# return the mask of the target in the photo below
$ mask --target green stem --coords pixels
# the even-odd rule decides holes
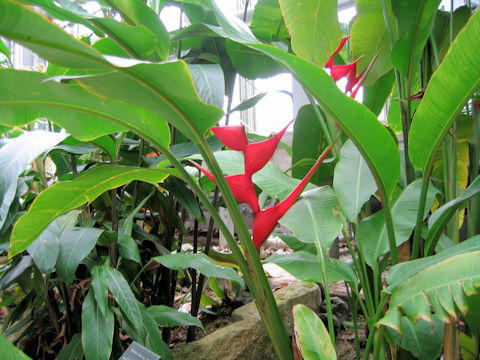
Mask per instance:
[[[319,260],[321,265],[321,269],[323,277],[324,290],[325,294],[325,299],[327,311],[328,327],[331,341],[334,348],[334,350],[336,346],[335,341],[335,336],[333,318],[333,314],[332,310],[330,294],[327,276],[326,271],[325,261],[325,257],[323,249],[321,247],[319,240],[315,242],[317,252],[317,256]]]
[[[310,92],[305,89],[304,88],[305,93],[311,104],[317,119],[322,129],[322,130],[326,137],[329,144],[333,144],[333,138],[327,125],[326,120],[324,115],[320,110],[313,97],[310,93]],[[332,153],[336,158],[339,151],[338,144],[335,144],[334,149],[332,149]]]
[[[428,171],[424,172],[424,176],[422,180],[422,184],[420,197],[415,228],[414,233],[412,248],[411,256],[411,260],[416,260],[419,256],[419,252],[422,238],[421,233],[422,233],[423,217],[425,209],[427,193],[429,184],[429,180],[432,167],[433,157],[432,158],[424,169],[428,169]]]
[[[397,88],[398,97],[400,102],[402,125],[402,131],[404,144],[405,160],[405,167],[407,183],[408,184],[413,181],[414,177],[414,172],[408,156],[408,150],[409,146],[408,137],[410,118],[410,105],[407,101],[404,91],[404,87],[402,77],[399,71],[396,68],[394,69]],[[392,50],[395,42],[394,35],[388,12],[387,6],[385,0],[381,0],[382,10],[384,18],[385,23],[388,31],[390,42],[390,46]]]
[[[392,265],[398,264],[398,251],[395,239],[395,235],[392,216],[390,205],[390,199],[382,196],[381,200],[383,207],[384,214],[389,244],[391,257],[392,261]]]
[[[359,294],[358,295],[359,302],[361,302],[362,310],[366,318],[367,318],[374,313],[374,308],[373,303],[370,292],[367,287],[366,283],[367,281],[361,263],[355,255],[355,253],[351,244],[350,238],[345,230],[346,225],[344,221],[344,226],[342,231],[348,248],[353,260],[355,268],[359,278],[362,289],[364,289],[364,297],[367,304],[368,310],[365,307],[361,301],[361,298]],[[356,288],[352,287],[352,290],[357,293]],[[360,258],[360,250],[358,250],[359,256]]]
[[[474,119],[475,123],[474,128],[474,132],[470,144],[470,183],[478,176],[479,172],[479,152],[480,130],[480,116],[478,111],[474,110]],[[468,212],[469,217],[468,226],[468,232],[469,238],[480,232],[480,222],[476,220],[480,218],[480,195],[476,195],[470,202]]]
[[[388,294],[382,291],[380,303],[376,310],[376,312],[371,324],[369,334],[366,345],[363,359],[368,360],[369,355],[373,342],[376,330],[375,323],[379,320],[382,313],[383,308],[385,305],[388,298]]]

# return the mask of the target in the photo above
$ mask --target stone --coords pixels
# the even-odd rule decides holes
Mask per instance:
[[[249,360],[253,359],[272,360],[276,358],[271,344],[256,308],[255,304],[251,302],[235,310],[232,314],[232,324],[216,331],[197,341],[192,342],[173,350],[174,359],[185,360],[193,357],[198,360],[216,359],[214,360],[227,359]],[[293,333],[293,318],[292,309],[295,304],[302,303],[317,312],[322,301],[320,289],[317,284],[309,283],[295,282],[275,292],[275,297],[288,332],[291,337]]]

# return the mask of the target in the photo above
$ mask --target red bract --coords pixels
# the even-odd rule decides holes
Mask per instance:
[[[276,135],[264,141],[248,144],[244,149],[245,175],[250,177],[256,172],[263,168],[266,165],[273,155],[281,139],[286,131],[288,127],[294,120],[292,120]]]
[[[334,51],[329,59],[326,64],[325,67],[330,68],[332,68],[333,64],[333,57],[340,52],[343,47],[348,39],[351,37],[349,36],[346,37],[341,39],[339,45],[335,51]]]
[[[245,147],[248,143],[248,139],[245,132],[243,125],[236,125],[234,126],[227,126],[221,127],[217,126],[211,128],[212,131],[223,144],[233,150],[239,151],[243,151]]]
[[[253,234],[253,241],[257,249],[259,249],[261,245],[267,238],[274,228],[279,219],[286,213],[295,202],[307,184],[312,175],[328,154],[333,147],[333,143],[329,148],[327,148],[307,174],[303,179],[287,198],[272,207],[259,212],[254,216],[252,232]]]
[[[237,201],[244,202],[250,205],[254,214],[258,213],[260,210],[253,183],[252,183],[251,179],[243,174],[227,176],[225,178],[231,190],[234,197]],[[198,164],[192,161],[191,163],[201,171],[212,181],[216,183],[215,179],[212,173],[198,165]]]
[[[337,54],[342,49],[346,42],[350,38],[348,37],[341,39],[339,47],[335,51],[326,63],[325,67],[331,70],[330,74],[334,81],[339,81],[342,77],[347,76],[347,84],[345,89],[345,93],[352,91],[351,97],[354,98],[358,91],[361,84],[358,84],[357,88],[354,91],[353,89],[361,79],[362,75],[356,76],[357,69],[356,68],[359,58],[350,64],[340,65],[333,65],[333,56]]]

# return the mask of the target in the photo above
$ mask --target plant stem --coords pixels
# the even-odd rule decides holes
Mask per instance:
[[[388,294],[384,292],[381,293],[381,298],[380,303],[376,310],[375,316],[372,320],[368,338],[367,341],[365,349],[364,354],[363,360],[368,360],[369,355],[373,342],[376,330],[375,323],[379,320],[382,313],[383,308],[385,305],[388,298]]]
[[[311,104],[317,119],[322,129],[322,131],[325,135],[329,144],[333,143],[333,138],[327,125],[326,120],[324,115],[320,110],[318,106],[310,92],[305,89],[304,88],[305,93]],[[339,145],[335,144],[334,148],[332,150],[333,155],[337,158],[340,150],[339,149]]]
[[[392,215],[390,206],[390,202],[389,198],[381,196],[381,200],[383,207],[384,214],[389,244],[391,257],[392,261],[392,265],[398,264],[398,251],[396,243]]]
[[[346,230],[345,229],[345,221],[344,226],[342,230],[348,248],[351,254],[354,264],[357,273],[359,277],[361,287],[364,289],[364,294],[365,300],[367,304],[368,310],[364,307],[359,294],[357,296],[362,307],[362,311],[363,311],[366,318],[367,318],[374,313],[374,308],[373,303],[371,298],[371,294],[368,289],[367,291],[365,274],[363,272],[361,264],[355,255],[350,239]],[[352,287],[352,288],[357,294],[356,288]],[[359,255],[360,257],[360,251],[358,251]]]
[[[419,252],[422,238],[421,235],[422,230],[423,218],[424,213],[426,204],[426,199],[428,190],[430,174],[432,169],[432,164],[433,160],[430,160],[426,167],[427,170],[424,172],[424,176],[422,180],[422,184],[420,197],[415,228],[414,233],[412,248],[411,256],[411,260],[416,260],[419,256]]]
[[[333,320],[333,314],[331,305],[331,301],[328,281],[326,271],[325,259],[325,255],[320,243],[319,239],[315,242],[317,253],[317,257],[319,260],[321,265],[321,269],[323,277],[324,290],[325,294],[325,300],[327,311],[328,327],[331,341],[334,348],[336,348],[335,339],[334,325]]]

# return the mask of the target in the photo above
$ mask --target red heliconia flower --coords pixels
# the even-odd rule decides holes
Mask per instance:
[[[352,65],[350,72],[348,73],[347,82],[345,90],[346,93],[352,91],[353,87],[358,83],[362,76],[362,74],[360,74],[357,78],[356,73],[356,66],[360,58],[358,59],[349,65]]]
[[[339,45],[335,51],[333,52],[331,56],[327,62],[325,66],[327,68],[332,68],[333,66],[333,57],[340,52],[343,47],[348,39],[351,37],[349,36],[346,37],[341,39]]]
[[[235,199],[238,201],[246,203],[250,205],[254,214],[258,213],[260,210],[258,200],[255,191],[253,183],[250,178],[243,174],[227,176],[225,178],[230,188]],[[198,165],[198,164],[192,161],[190,162],[201,171],[212,181],[216,183],[215,179],[212,173]]]
[[[259,249],[261,245],[267,238],[274,228],[280,218],[290,209],[302,192],[315,171],[325,158],[333,147],[335,144],[331,144],[324,152],[303,179],[286,199],[279,203],[254,215],[252,232],[253,234],[253,241],[257,249]]]
[[[294,118],[276,135],[264,141],[248,144],[244,149],[245,175],[250,177],[256,172],[263,168],[268,162],[272,157],[281,139],[289,126],[294,120]]]
[[[233,126],[222,126],[224,127],[216,126],[211,128],[212,131],[223,144],[233,150],[240,151],[244,150],[248,143],[248,139],[246,135],[244,127],[241,125],[235,125]]]

